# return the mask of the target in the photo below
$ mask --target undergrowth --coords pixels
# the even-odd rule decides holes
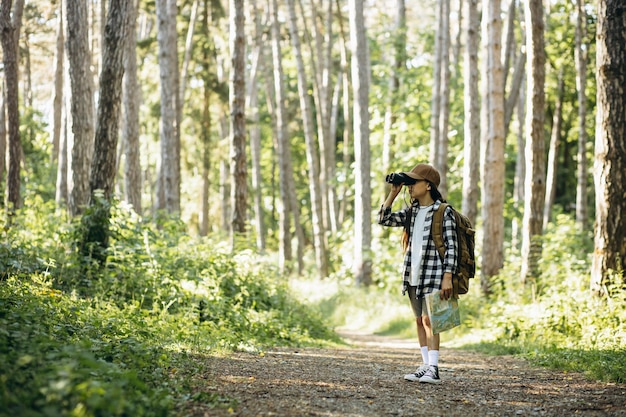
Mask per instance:
[[[112,207],[109,244],[102,265],[83,255],[76,245],[81,225],[56,214],[52,206],[38,201],[12,219],[11,227],[5,227],[0,250],[0,416],[169,416],[195,402],[210,407],[232,407],[235,402],[210,391],[202,378],[203,356],[238,350],[257,352],[274,345],[321,345],[339,342],[334,333],[323,321],[320,314],[302,304],[291,294],[286,281],[269,262],[247,250],[232,254],[219,241],[194,239],[187,236],[182,225],[178,221],[164,220],[156,227],[145,223],[130,210],[119,204]]]

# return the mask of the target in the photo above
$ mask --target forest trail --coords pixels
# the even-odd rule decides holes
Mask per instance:
[[[417,342],[352,332],[341,334],[352,346],[337,349],[301,348],[274,348],[261,355],[241,352],[224,357],[209,357],[208,373],[195,375],[210,394],[236,400],[236,405],[213,408],[198,407],[184,412],[194,416],[326,416],[331,417],[424,416],[461,416],[466,417],[499,416],[626,416],[626,384],[597,383],[586,380],[582,375],[549,370],[532,366],[525,360],[509,356],[491,356],[455,349],[441,348],[440,375],[443,383],[439,385],[422,384],[403,380],[403,375],[414,370],[417,358]]]

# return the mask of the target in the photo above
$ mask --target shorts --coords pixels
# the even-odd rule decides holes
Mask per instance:
[[[408,285],[408,294],[413,312],[414,312],[415,317],[427,316],[427,309],[425,299],[424,297],[417,297],[416,294],[417,287]]]

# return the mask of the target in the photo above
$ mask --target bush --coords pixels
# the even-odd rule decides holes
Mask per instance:
[[[258,351],[275,344],[288,345],[324,344],[337,339],[318,314],[293,297],[283,276],[263,258],[251,252],[229,253],[219,241],[194,239],[181,232],[181,222],[161,219],[158,228],[146,223],[123,205],[117,203],[110,206],[109,244],[102,250],[102,262],[94,262],[79,249],[81,221],[70,223],[55,214],[52,206],[39,205],[36,220],[25,220],[24,213],[33,214],[29,208],[18,214],[13,225],[3,229],[9,244],[0,246],[0,264],[3,278],[0,282],[0,415],[158,416],[167,414],[181,403],[200,400],[218,406],[231,402],[218,396],[193,397],[193,379],[189,377],[202,366],[198,358],[215,352],[239,349]]]

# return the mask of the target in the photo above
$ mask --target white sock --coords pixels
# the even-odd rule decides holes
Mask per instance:
[[[428,350],[429,361],[429,365],[434,366],[438,366],[439,355],[439,351],[437,350],[430,350],[429,352]]]
[[[429,365],[429,351],[427,346],[422,346],[421,349],[421,353],[424,365]]]

